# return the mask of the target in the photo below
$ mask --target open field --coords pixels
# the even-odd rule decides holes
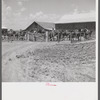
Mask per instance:
[[[95,40],[89,41],[87,41],[79,43],[67,43],[67,41],[61,42],[60,43],[54,42],[23,42],[19,41],[15,42],[2,42],[2,81],[5,82],[94,82],[95,80],[95,69],[96,71],[95,62],[96,62],[95,59],[96,58],[95,53]]]

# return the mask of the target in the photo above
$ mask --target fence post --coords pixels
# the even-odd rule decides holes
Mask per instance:
[[[46,42],[48,42],[48,31],[46,31]]]

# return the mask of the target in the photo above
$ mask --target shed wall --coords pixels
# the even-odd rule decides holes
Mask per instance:
[[[68,29],[68,30],[81,29],[87,28],[91,30],[95,30],[96,24],[95,22],[85,22],[81,23],[82,22],[78,23],[65,23],[55,24],[55,28],[58,30],[61,29],[59,30],[64,30]]]

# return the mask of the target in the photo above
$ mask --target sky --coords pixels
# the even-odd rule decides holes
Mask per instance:
[[[48,22],[62,23],[66,22],[83,21],[90,21],[95,20],[96,14],[96,0],[2,0],[2,27],[7,27],[8,29],[12,29],[16,30],[23,29],[27,28],[33,21]]]

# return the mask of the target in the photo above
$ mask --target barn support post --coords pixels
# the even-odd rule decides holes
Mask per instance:
[[[60,33],[58,31],[58,44],[60,41]]]
[[[70,34],[70,39],[72,44],[72,31]]]
[[[82,36],[80,31],[80,42],[82,40]]]
[[[46,42],[48,42],[48,31],[46,31]]]
[[[25,33],[25,40],[27,40],[27,35]]]
[[[29,31],[27,34],[27,41],[29,41]]]

